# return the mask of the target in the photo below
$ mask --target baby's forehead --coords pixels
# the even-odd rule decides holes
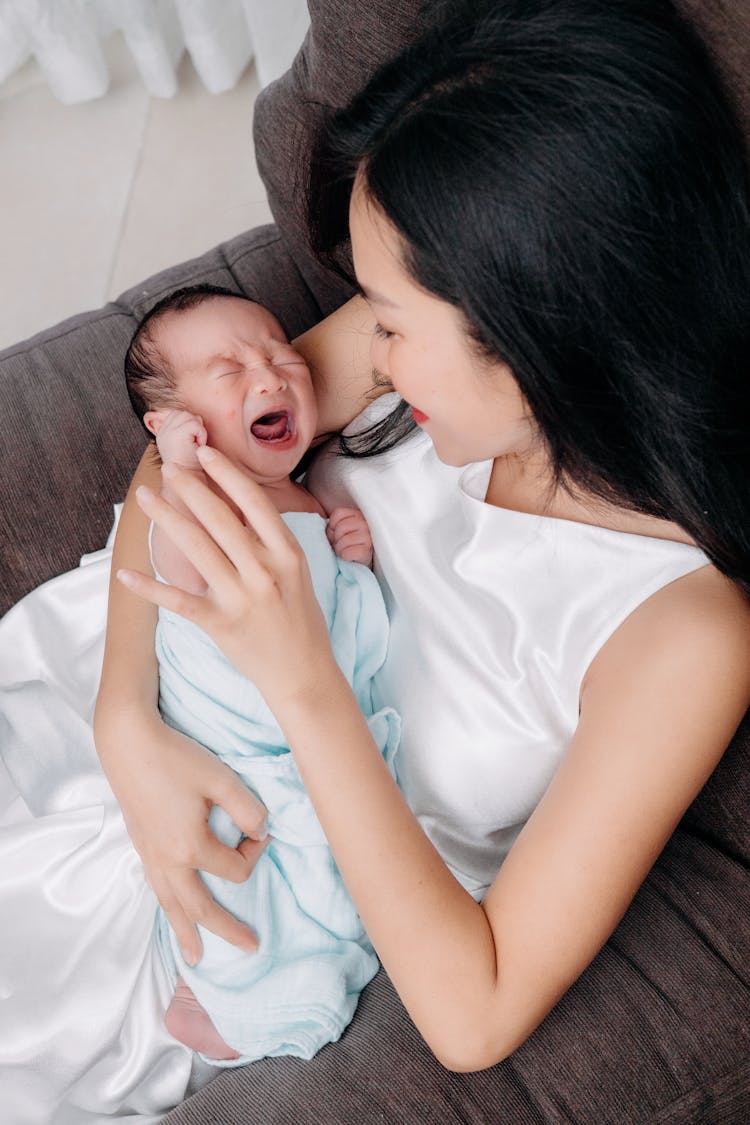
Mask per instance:
[[[250,333],[255,332],[260,336],[266,336],[269,332],[280,333],[282,338],[287,339],[279,323],[273,314],[263,306],[246,298],[225,296],[210,296],[191,309],[185,310],[182,315],[230,329],[241,326],[242,331]]]
[[[203,355],[210,356],[216,348],[230,348],[234,344],[265,346],[270,343],[281,344],[288,343],[287,337],[276,318],[266,309],[255,302],[239,297],[212,296],[192,308],[169,310],[154,327],[154,341],[166,359],[199,358]]]
[[[269,332],[285,341],[286,337],[277,319],[269,310],[256,302],[244,298],[218,297],[212,301],[206,302],[208,314],[214,313],[223,323],[241,323],[244,331],[251,332],[256,331],[260,339],[268,336]]]

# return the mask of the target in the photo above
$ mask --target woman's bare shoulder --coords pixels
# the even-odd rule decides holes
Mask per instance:
[[[644,601],[621,626],[627,644],[630,634],[640,638],[666,630],[676,641],[710,645],[717,644],[730,650],[746,653],[750,648],[750,600],[737,584],[717,570],[713,565],[707,564],[667,584]]]
[[[736,714],[738,722],[750,703],[750,602],[739,586],[709,564],[668,584],[649,597],[620,625],[593,660],[582,685],[581,700],[593,691],[605,698],[608,692],[646,694],[661,692],[664,707],[690,709],[689,696],[698,697],[707,691],[713,694],[720,709],[728,716]]]

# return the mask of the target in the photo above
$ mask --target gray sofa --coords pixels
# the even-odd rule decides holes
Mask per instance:
[[[170,1125],[342,1125],[388,1123],[515,1125],[574,1122],[578,1125],[745,1125],[750,1116],[750,720],[746,719],[712,778],[684,818],[618,929],[594,962],[531,1038],[507,1061],[481,1074],[453,1075],[441,1068],[424,1047],[382,971],[365,992],[354,1021],[342,1039],[309,1062],[277,1058],[225,1073],[166,1117]],[[405,42],[419,19],[414,0],[311,0],[312,30],[291,72],[264,93],[256,109],[255,143],[277,225],[250,231],[204,256],[157,275],[100,310],[74,318],[0,355],[0,406],[4,436],[0,450],[0,612],[41,581],[76,564],[82,553],[102,546],[111,522],[111,505],[121,499],[143,447],[142,431],[130,412],[121,374],[122,358],[136,318],[160,296],[179,285],[205,280],[235,288],[264,302],[276,312],[291,337],[306,329],[348,297],[347,286],[316,263],[306,248],[300,191],[311,130],[323,105],[341,104],[377,63]],[[683,0],[721,59],[750,130],[750,11],[736,0]]]

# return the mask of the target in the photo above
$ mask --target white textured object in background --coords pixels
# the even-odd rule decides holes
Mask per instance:
[[[155,97],[172,97],[177,90],[176,66],[184,50],[188,51],[196,70],[209,93],[220,93],[232,88],[253,55],[261,84],[267,84],[285,71],[302,41],[310,20],[304,0],[146,0],[0,0],[0,83],[32,55],[36,59],[55,98],[68,105],[101,97],[109,86],[109,71],[100,43],[101,37],[121,30],[148,92]]]
[[[297,48],[301,44],[309,26],[309,16],[305,0],[243,0],[245,15],[255,50],[256,71],[262,87],[279,77],[290,66]]]

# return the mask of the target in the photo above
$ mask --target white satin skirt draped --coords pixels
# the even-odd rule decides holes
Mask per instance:
[[[191,1084],[205,1080],[214,1072],[204,1065],[193,1074],[193,1054],[170,1038],[162,1024],[170,990],[153,938],[156,905],[95,752],[91,724],[102,659],[110,554],[108,549],[87,558],[81,568],[46,584],[22,601],[0,623],[0,1115],[3,1125],[91,1125],[112,1120],[149,1125],[182,1099]]]

